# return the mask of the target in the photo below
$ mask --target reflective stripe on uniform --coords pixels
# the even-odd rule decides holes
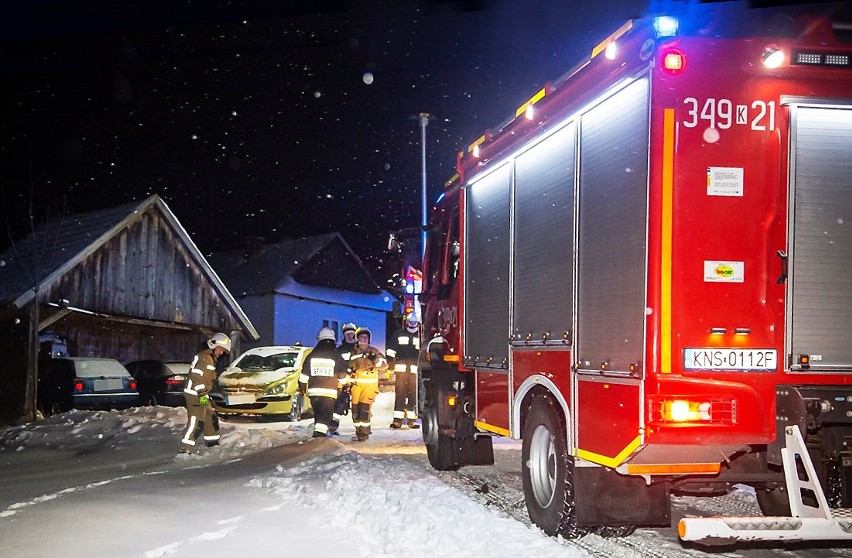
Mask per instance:
[[[393,349],[388,348],[386,352],[387,356],[391,358],[395,358],[396,356],[396,351]]]
[[[337,389],[331,388],[310,388],[307,390],[307,394],[310,398],[315,396],[322,397],[337,398],[338,394]]]
[[[353,422],[353,424],[356,428],[361,427],[369,428],[371,426],[371,422],[367,421],[368,422]]]
[[[407,365],[400,363],[394,365],[394,371],[397,372],[406,372],[407,366]]]
[[[355,383],[360,385],[365,384],[377,384],[378,382],[378,378],[356,378],[352,381]]]
[[[299,377],[298,382],[304,384],[308,383],[309,377],[309,376],[303,372],[302,372]]]
[[[197,424],[197,417],[193,416],[190,416],[182,441],[182,443],[190,444],[191,445],[195,445],[195,443],[193,435],[195,431]]]
[[[329,428],[328,425],[321,423],[317,422],[314,427],[315,431],[323,434],[327,434]]]
[[[217,441],[220,439],[220,435],[216,434],[216,435],[206,435],[202,438],[207,442],[212,441]]]
[[[406,416],[405,415],[404,411],[396,411],[396,409],[393,413],[393,418],[396,419],[402,419]]]

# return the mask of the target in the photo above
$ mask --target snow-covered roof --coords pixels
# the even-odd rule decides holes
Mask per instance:
[[[29,235],[0,255],[0,305],[12,304],[20,309],[32,300],[35,286],[42,290],[54,283],[86,258],[95,252],[132,222],[151,209],[159,212],[185,247],[188,252],[245,330],[256,339],[259,335],[247,316],[194,243],[192,239],[166,204],[158,195],[153,195],[143,201],[130,203],[116,207],[79,214],[64,216],[42,224]]]
[[[239,250],[216,254],[210,257],[211,264],[235,296],[263,295],[272,293],[384,311],[392,310],[393,296],[378,286],[353,250],[338,232],[334,232],[259,246],[255,251]]]

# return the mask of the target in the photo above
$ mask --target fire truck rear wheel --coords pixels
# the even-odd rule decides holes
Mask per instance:
[[[770,489],[756,490],[756,498],[762,513],[768,517],[791,517],[791,511],[787,491],[784,485]]]
[[[440,432],[435,394],[427,391],[427,399],[421,417],[424,443],[426,447],[428,460],[434,469],[442,471],[454,471],[459,469],[459,465],[454,457],[453,440]]]
[[[808,451],[816,473],[830,507],[834,508],[843,506],[842,497],[839,491],[840,483],[839,472],[832,466],[834,462],[825,458],[826,452],[819,444],[808,445]],[[775,487],[756,491],[757,501],[762,513],[768,517],[790,517],[792,514],[786,485],[782,484]]]
[[[577,527],[573,485],[574,479],[574,458],[568,454],[565,427],[556,406],[550,397],[536,396],[532,401],[523,430],[522,460],[523,466],[523,484],[526,504],[531,520],[550,536],[560,535],[566,538],[578,538],[586,533]]]

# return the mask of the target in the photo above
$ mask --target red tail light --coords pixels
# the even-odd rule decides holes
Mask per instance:
[[[167,378],[164,382],[168,385],[182,385],[184,381],[183,379],[175,378]]]
[[[683,52],[677,49],[670,49],[664,53],[662,59],[662,66],[663,70],[672,75],[682,73],[686,67],[686,58]]]
[[[137,384],[135,380],[129,380],[128,383],[129,388],[134,390],[137,389]]]
[[[79,379],[75,379],[74,382],[74,391],[76,392],[80,392],[84,391],[84,384],[83,380]]]

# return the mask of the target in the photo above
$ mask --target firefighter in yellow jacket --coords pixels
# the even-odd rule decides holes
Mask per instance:
[[[188,422],[180,446],[180,453],[192,453],[195,448],[198,436],[203,433],[203,439],[208,447],[218,445],[220,439],[218,419],[215,411],[210,403],[208,395],[217,377],[216,370],[216,362],[222,354],[231,352],[231,339],[223,333],[216,333],[207,342],[208,348],[201,351],[194,358],[191,364],[189,378],[184,389],[184,394],[188,416]]]
[[[371,431],[371,417],[372,405],[379,390],[379,375],[387,370],[388,364],[383,354],[370,344],[371,340],[371,331],[365,327],[361,327],[356,332],[357,343],[351,354],[349,364],[349,372],[351,377],[352,419],[357,432],[351,440],[361,442],[367,440]]]

